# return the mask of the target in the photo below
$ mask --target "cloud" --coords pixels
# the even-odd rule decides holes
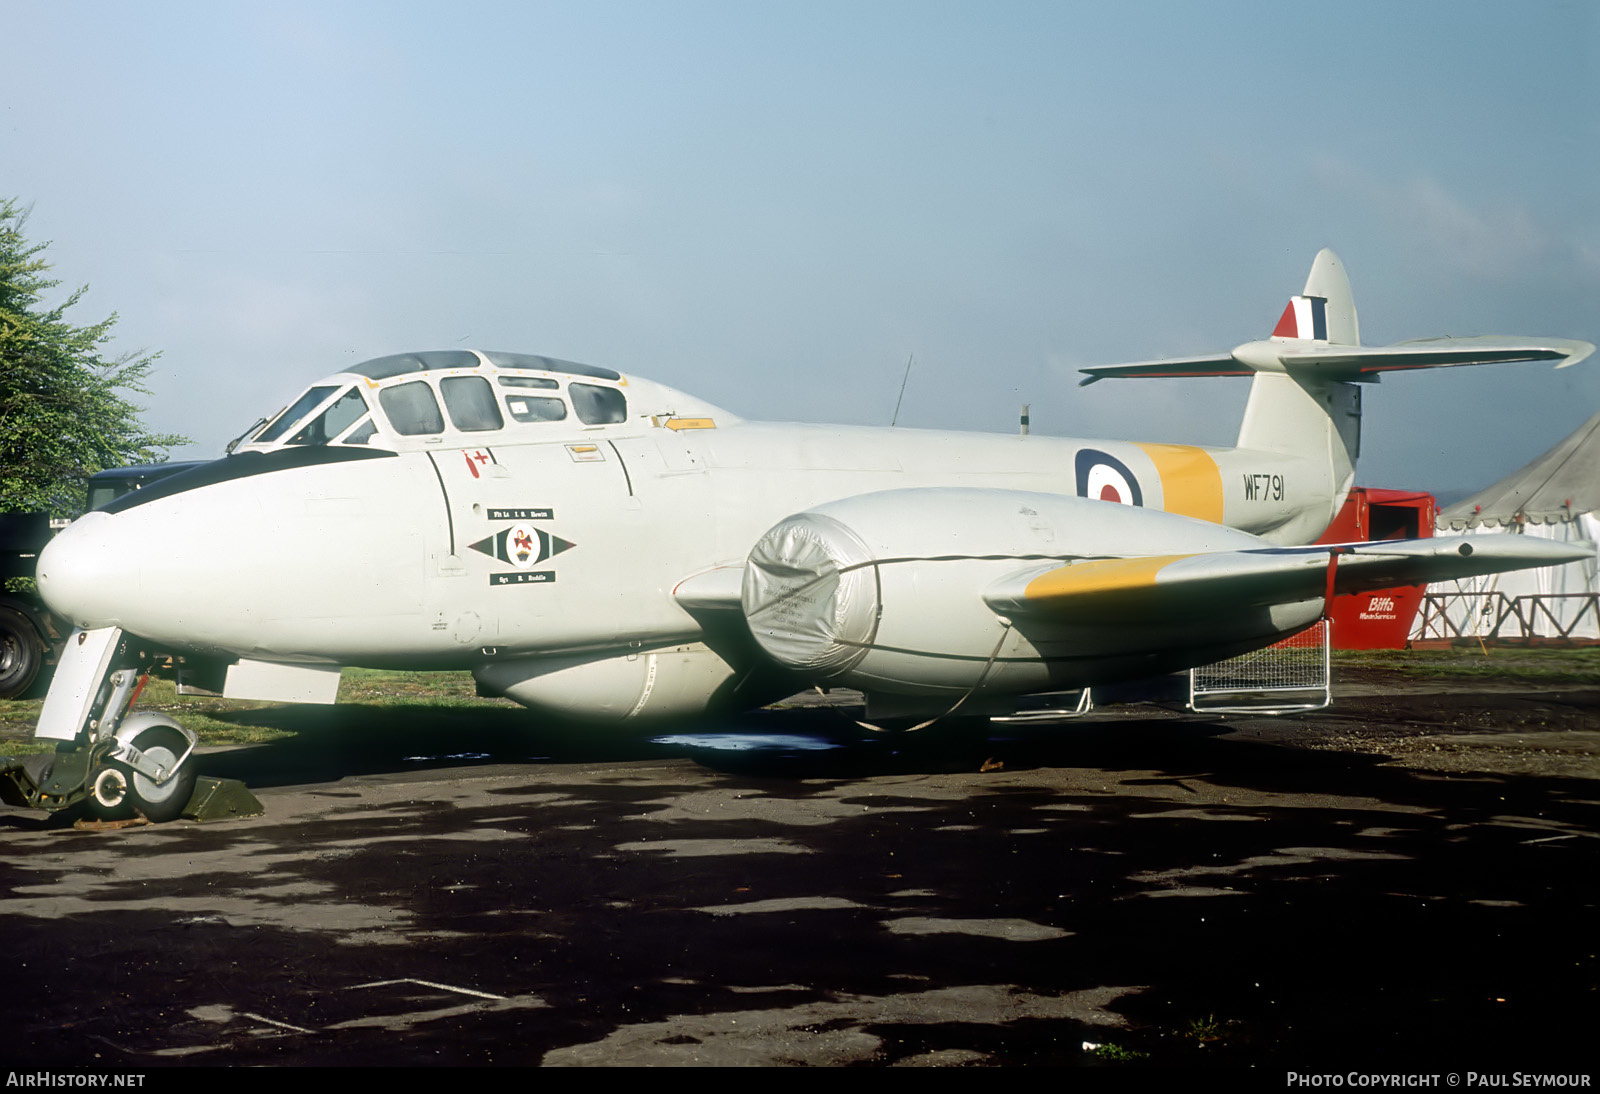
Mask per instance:
[[[1600,273],[1600,248],[1582,243],[1568,231],[1556,231],[1541,221],[1523,200],[1512,198],[1471,200],[1461,195],[1432,174],[1417,174],[1401,179],[1386,177],[1330,155],[1314,156],[1311,165],[1312,182],[1322,189],[1367,207],[1367,215],[1386,223],[1463,275],[1477,279],[1495,281],[1514,280],[1553,266],[1578,269],[1589,275]]]

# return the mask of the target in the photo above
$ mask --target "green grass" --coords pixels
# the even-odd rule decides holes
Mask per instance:
[[[1333,656],[1336,681],[1340,670],[1372,671],[1394,674],[1413,679],[1461,678],[1466,679],[1496,678],[1509,680],[1524,679],[1545,683],[1562,682],[1600,686],[1600,646],[1582,647],[1523,647],[1474,645],[1437,649],[1390,651],[1335,651]]]
[[[136,703],[136,709],[167,714],[196,732],[205,745],[236,745],[255,744],[296,736],[298,731],[283,727],[286,722],[313,723],[321,720],[306,714],[320,708],[261,701],[229,699],[214,696],[178,695],[174,681],[153,675]],[[470,672],[400,672],[352,668],[343,670],[338,695],[339,705],[379,711],[396,707],[418,707],[495,710],[512,706],[507,699],[478,699]],[[0,754],[20,755],[53,750],[53,744],[37,744],[32,736],[44,700],[40,699],[0,701]]]
[[[404,708],[408,711],[504,712],[515,707],[506,699],[478,699],[470,672],[416,672],[344,669],[339,690],[339,703],[347,710],[335,720],[326,707],[302,706],[204,696],[179,696],[171,680],[153,676],[137,703],[138,709],[166,713],[196,731],[206,745],[246,745],[287,738],[335,721],[382,722],[384,708]],[[1600,647],[1562,648],[1474,647],[1409,651],[1335,651],[1335,680],[1376,676],[1419,680],[1458,679],[1495,679],[1600,686]],[[26,754],[54,747],[35,743],[32,736],[43,700],[0,701],[0,754]]]
[[[1113,1043],[1098,1044],[1087,1054],[1098,1060],[1110,1063],[1123,1064],[1139,1063],[1149,1059],[1149,1054],[1138,1050],[1126,1048]]]

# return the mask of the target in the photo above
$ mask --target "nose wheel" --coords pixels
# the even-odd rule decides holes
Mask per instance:
[[[153,822],[169,821],[178,818],[193,794],[196,777],[189,742],[181,732],[170,726],[157,724],[140,731],[131,738],[133,762],[111,758],[92,778],[89,797],[90,810],[101,820],[123,819],[136,813]]]
[[[110,819],[122,813],[126,808],[128,789],[126,779],[122,771],[116,768],[108,767],[99,771],[92,783],[90,793],[90,802],[95,813],[103,819]]]

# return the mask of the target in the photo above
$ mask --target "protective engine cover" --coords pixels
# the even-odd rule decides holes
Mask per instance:
[[[1171,634],[1146,626],[1126,629],[1039,625],[1012,627],[985,604],[981,594],[990,584],[1023,568],[1053,561],[1247,549],[1269,545],[1256,536],[1203,521],[1106,501],[1009,490],[930,488],[880,492],[834,501],[786,518],[761,537],[747,559],[740,603],[755,641],[774,661],[816,680],[875,691],[942,696],[975,688],[987,693],[1016,693],[1077,684],[1080,678],[1169,670],[1160,655],[1182,646],[1221,645],[1229,628],[1213,628],[1209,635]],[[1252,624],[1244,629],[1267,634],[1270,626]],[[1214,659],[1196,654],[1191,664]]]
[[[879,576],[880,550],[868,545],[848,524],[820,510],[787,517],[758,540],[747,561],[741,597],[743,610],[759,645],[780,664],[825,677],[835,676],[859,663],[874,642],[882,603]]]

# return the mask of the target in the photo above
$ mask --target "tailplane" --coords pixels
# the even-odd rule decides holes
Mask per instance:
[[[1250,376],[1254,377],[1238,440],[1241,455],[1256,453],[1315,461],[1319,495],[1331,501],[1330,520],[1351,485],[1360,446],[1361,384],[1377,382],[1386,371],[1514,362],[1553,361],[1558,369],[1575,364],[1594,353],[1594,345],[1577,340],[1496,336],[1424,339],[1383,347],[1361,346],[1357,315],[1344,265],[1334,252],[1326,248],[1316,255],[1302,293],[1291,298],[1268,338],[1245,343],[1225,354],[1084,369],[1083,386],[1107,378]]]
[[[1422,339],[1379,348],[1360,345],[1357,318],[1344,265],[1335,253],[1325,248],[1316,255],[1302,295],[1291,298],[1270,338],[1244,343],[1228,353],[1085,369],[1081,386],[1109,378],[1141,378],[1255,375],[1265,373],[1289,373],[1322,381],[1377,382],[1382,372],[1463,365],[1543,361],[1554,361],[1559,369],[1578,363],[1594,352],[1594,345],[1578,340],[1498,336]]]
[[[1594,352],[1594,345],[1578,340],[1497,336],[1421,339],[1384,347],[1361,346],[1357,316],[1344,264],[1332,250],[1324,249],[1315,256],[1303,293],[1291,298],[1269,338],[1245,343],[1225,354],[1084,369],[1083,386],[1108,378],[1151,378],[1217,376],[1254,376],[1255,380],[1239,438],[1239,447],[1270,452],[1305,453],[1311,437],[1332,431],[1331,441],[1344,450],[1352,467],[1359,445],[1360,394],[1349,385],[1378,382],[1383,372],[1481,364],[1553,361],[1558,369],[1578,363]]]

